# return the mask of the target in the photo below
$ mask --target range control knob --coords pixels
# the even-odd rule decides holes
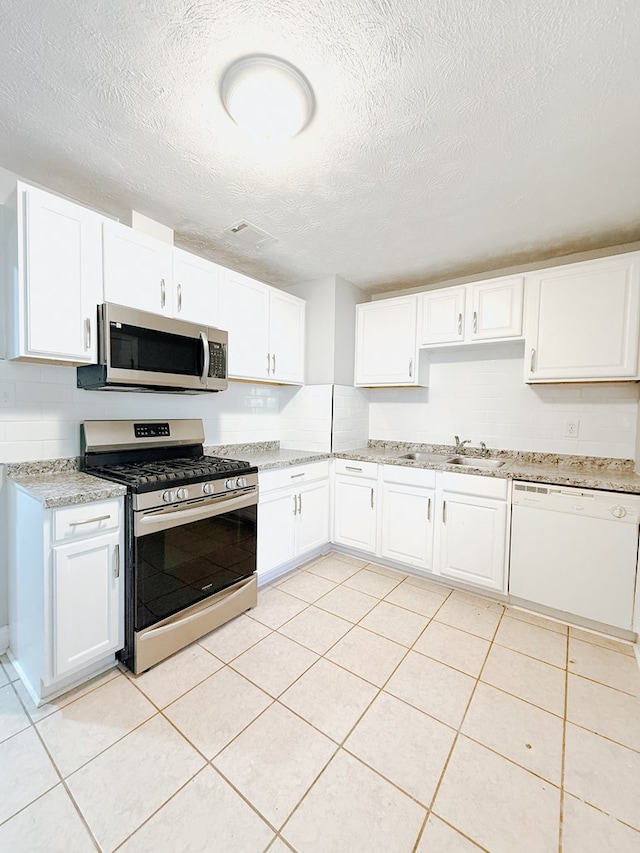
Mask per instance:
[[[610,511],[612,515],[616,518],[621,519],[625,517],[627,513],[626,509],[623,506],[617,505],[612,507]]]
[[[189,494],[187,489],[181,488],[180,487],[177,491],[176,495],[177,499],[183,500],[188,498]]]
[[[202,489],[204,494],[210,495],[215,493],[215,487],[214,483],[210,482],[203,484],[203,485]]]
[[[236,488],[236,480],[231,478],[232,479],[227,479],[225,483],[225,488],[229,489],[233,489]]]
[[[242,477],[238,477],[236,482],[238,487],[245,487],[247,486],[247,482],[246,478]]]
[[[168,490],[163,493],[162,498],[163,502],[173,502],[175,499],[175,494],[172,490]]]

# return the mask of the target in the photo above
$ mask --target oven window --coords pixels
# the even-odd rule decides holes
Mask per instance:
[[[110,327],[111,359],[111,367],[142,371],[193,376],[200,376],[203,368],[203,349],[201,339],[123,324],[117,326],[112,323]]]
[[[135,630],[141,630],[228,587],[253,573],[256,567],[257,508],[253,506],[150,534],[135,540],[135,560],[137,583]]]

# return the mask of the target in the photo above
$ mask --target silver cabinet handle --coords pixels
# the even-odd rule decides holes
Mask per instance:
[[[302,504],[301,495],[299,492],[298,497],[298,512],[301,516],[302,512]]]
[[[458,335],[462,335],[462,313],[459,313],[458,318]]]
[[[160,282],[161,296],[161,307],[165,309],[166,301],[166,285],[163,277]]]
[[[290,479],[295,479],[303,477],[306,475],[306,472],[302,472],[294,475],[290,475]]]
[[[181,313],[182,307],[182,285],[178,282],[177,289],[177,311]]]
[[[270,353],[267,353],[266,357],[267,361],[267,375],[271,374],[270,373]]]
[[[431,498],[428,498],[427,513],[427,520],[431,522],[431,506],[432,502]]]
[[[276,368],[276,355],[274,354],[272,354],[272,372],[275,376]]]
[[[477,334],[478,328],[478,324],[477,319],[478,319],[476,310],[473,313],[473,332]]]
[[[120,573],[120,547],[117,543],[114,549],[114,577],[119,579]]]
[[[535,348],[531,348],[530,363],[530,371],[531,373],[535,372],[535,360],[536,352]]]
[[[199,336],[203,347],[203,368],[201,376],[201,383],[206,384],[210,366],[210,353],[208,337],[205,332],[200,332]]]
[[[297,515],[297,495],[294,494],[293,497],[293,512],[294,516]]]
[[[351,466],[345,466],[347,471],[362,472],[363,469],[359,467]]]
[[[90,319],[88,316],[85,320],[85,349],[88,350],[91,348],[91,324]]]
[[[442,520],[443,524],[446,524],[446,501],[443,501],[442,514]]]
[[[409,377],[412,378],[413,374],[413,358],[410,358],[409,363]]]
[[[374,489],[375,488],[371,487],[370,492],[370,504],[372,510],[374,507]]]
[[[69,522],[69,526],[78,526],[86,524],[95,523],[110,519],[111,517],[109,514],[101,516],[92,518],[80,521],[73,521]]]

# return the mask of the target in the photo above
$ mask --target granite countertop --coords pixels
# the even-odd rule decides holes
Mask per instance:
[[[19,487],[37,500],[47,509],[77,505],[126,495],[126,487],[77,470],[75,458],[67,460],[46,460],[42,462],[16,463],[6,465],[7,477]]]
[[[504,465],[493,470],[447,464],[445,459],[455,454],[452,446],[370,440],[366,447],[335,453],[281,449],[278,442],[207,446],[204,453],[243,460],[263,471],[337,458],[477,475],[598,489],[640,495],[640,475],[635,473],[633,460],[609,459],[597,457],[566,456],[555,454],[490,451],[490,457],[504,460]],[[12,463],[5,465],[8,478],[48,508],[60,507],[123,496],[127,487],[79,471],[77,458],[36,462]],[[420,461],[399,458],[412,450],[428,455]],[[471,458],[479,453],[472,447],[464,455]]]
[[[640,495],[640,475],[635,472],[633,460],[627,460],[526,452],[490,451],[489,457],[504,460],[502,467],[489,469],[447,464],[445,460],[455,454],[453,446],[378,441],[372,440],[366,447],[332,454],[334,457],[361,461],[472,474],[482,476],[522,480],[630,493]],[[429,455],[423,460],[409,460],[400,458],[404,453],[415,451]],[[479,455],[474,448],[464,454],[468,458]]]
[[[265,442],[261,443],[212,446],[204,447],[205,454],[211,455],[224,456],[249,462],[252,466],[257,466],[261,471],[271,469],[288,467],[311,462],[332,459],[332,454],[328,452],[322,452],[280,449],[278,442]]]

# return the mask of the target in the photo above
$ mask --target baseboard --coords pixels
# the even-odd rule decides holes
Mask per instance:
[[[5,654],[9,646],[9,626],[7,625],[5,626],[0,626],[0,654]]]

